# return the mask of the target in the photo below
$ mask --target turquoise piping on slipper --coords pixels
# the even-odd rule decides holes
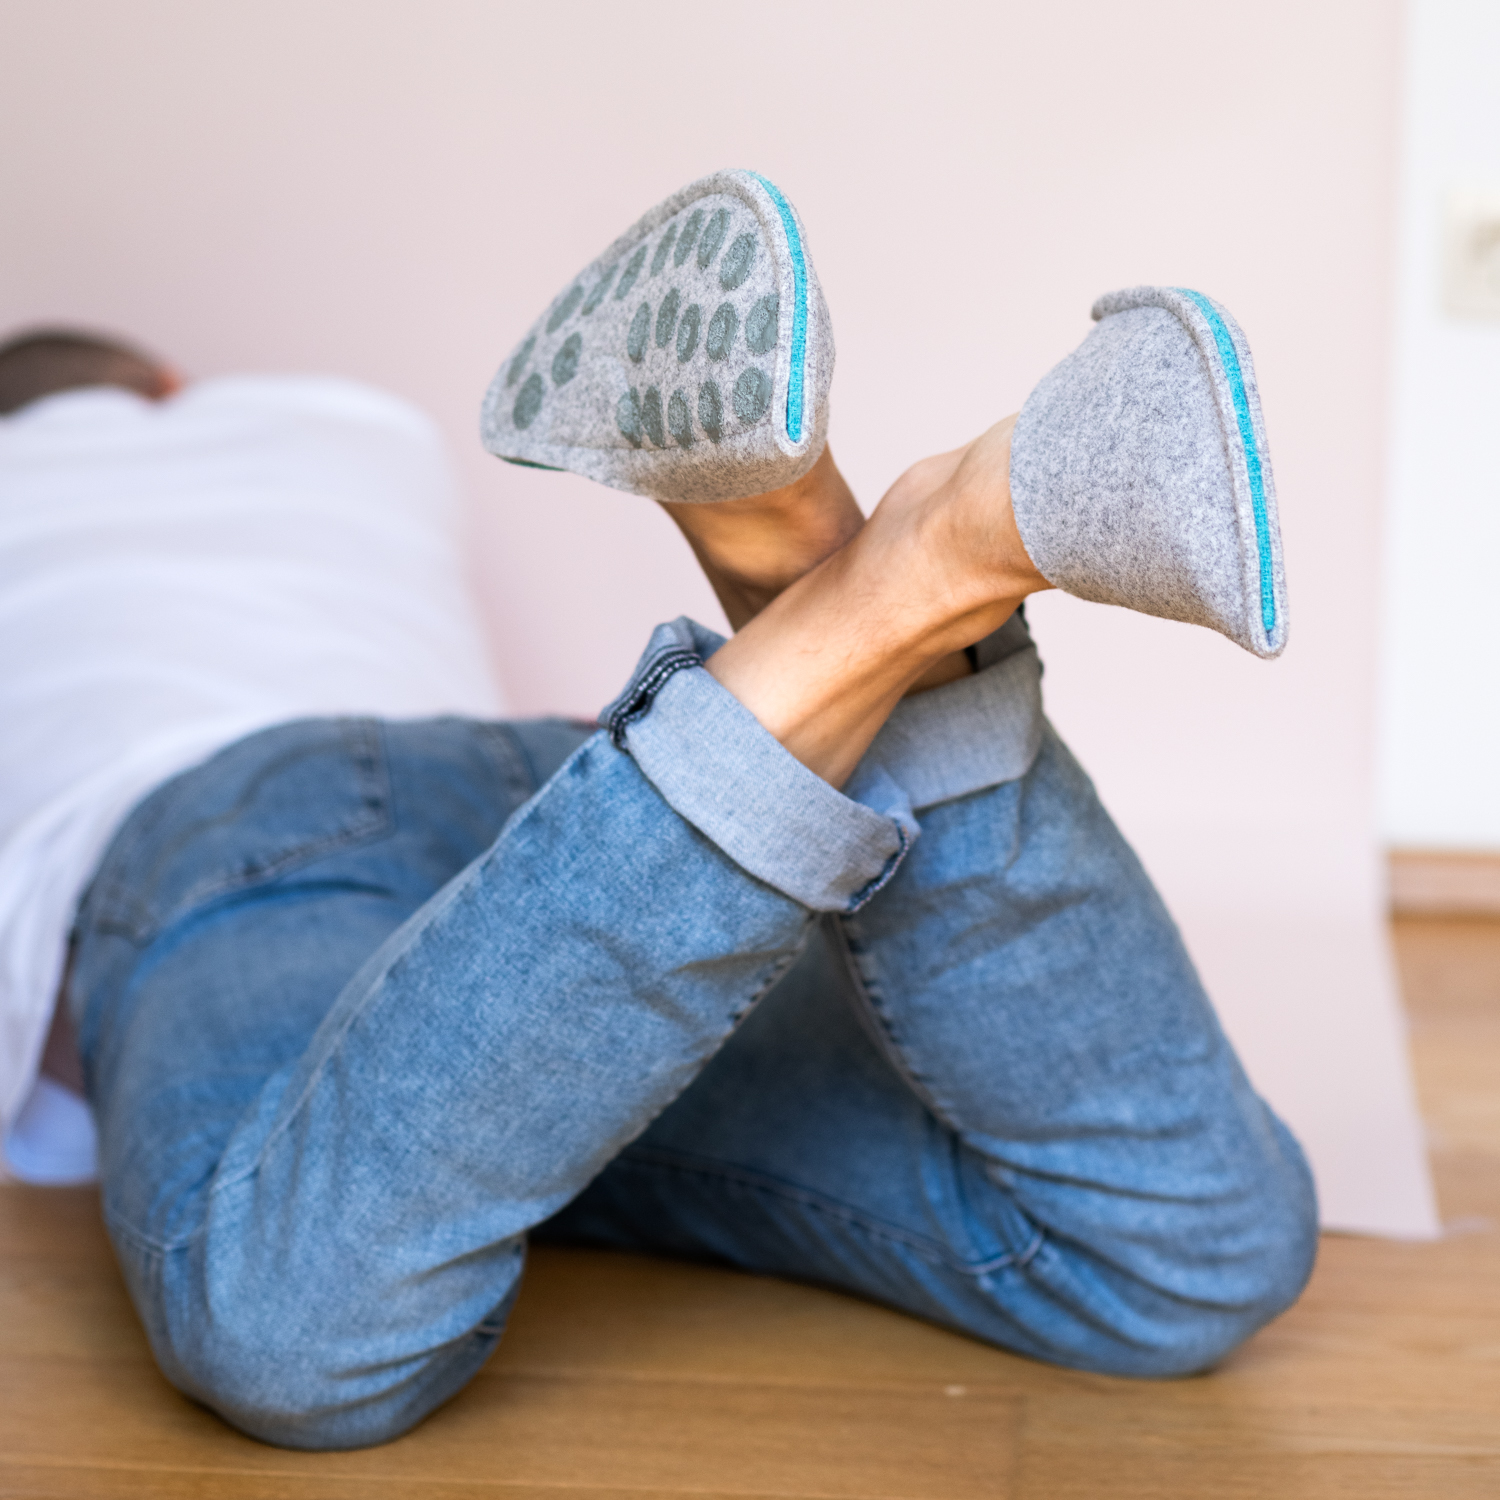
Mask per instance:
[[[1208,299],[1197,291],[1178,287],[1179,292],[1190,299],[1204,316],[1213,332],[1232,395],[1243,449],[1245,453],[1257,539],[1260,579],[1262,621],[1267,637],[1273,632],[1276,622],[1270,539],[1262,466],[1237,353],[1224,322]]]
[[[792,331],[791,362],[786,415],[786,431],[792,442],[800,442],[802,433],[804,394],[804,371],[807,330],[807,284],[806,263],[795,218],[787,201],[776,187],[761,174],[752,172],[752,176],[767,190],[779,212],[791,252],[794,277],[794,301]]]

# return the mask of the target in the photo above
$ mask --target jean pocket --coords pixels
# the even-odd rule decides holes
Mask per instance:
[[[188,912],[221,901],[335,851],[384,836],[393,826],[392,798],[381,724],[373,719],[321,719],[288,723],[247,737],[157,789],[132,811],[109,847],[83,903],[79,921],[143,944]]]

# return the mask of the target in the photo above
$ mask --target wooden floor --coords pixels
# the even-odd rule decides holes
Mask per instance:
[[[406,1439],[376,1451],[319,1456],[285,1453],[242,1438],[176,1395],[155,1371],[110,1259],[91,1192],[0,1188],[0,1495],[366,1500],[548,1497],[552,1500],[642,1500],[657,1496],[996,1497],[1271,1497],[1500,1497],[1500,922],[1398,922],[1416,1062],[1449,1238],[1426,1246],[1329,1237],[1305,1299],[1213,1376],[1158,1385],[1055,1372],[841,1296],[713,1270],[591,1253],[537,1252],[503,1349],[468,1390]]]

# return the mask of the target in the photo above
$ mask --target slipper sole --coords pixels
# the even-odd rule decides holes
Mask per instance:
[[[646,214],[566,286],[503,363],[485,395],[481,417],[481,436],[487,450],[513,463],[580,473],[615,488],[669,500],[704,502],[761,493],[792,482],[815,463],[827,439],[828,393],[835,359],[831,325],[800,220],[785,196],[760,174],[728,170],[694,182]]]

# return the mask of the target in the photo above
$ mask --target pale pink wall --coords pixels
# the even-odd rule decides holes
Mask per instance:
[[[722,165],[756,166],[783,187],[802,212],[838,332],[833,445],[866,504],[916,455],[958,443],[1022,401],[1032,381],[1083,335],[1095,294],[1144,280],[1206,289],[1233,308],[1255,344],[1282,500],[1292,597],[1292,647],[1270,668],[1203,633],[1053,598],[1036,606],[1051,708],[1168,891],[1256,1078],[1310,1140],[1333,1222],[1420,1232],[1432,1224],[1379,926],[1370,783],[1377,526],[1387,331],[1396,52],[1396,0],[1268,0],[1254,7],[1148,0],[1142,3],[690,4],[257,3],[95,3],[10,8],[0,66],[0,323],[44,315],[91,319],[139,332],[200,373],[245,368],[341,370],[404,391],[450,430],[479,505],[479,561],[503,679],[518,711],[592,710],[615,691],[654,621],[684,611],[719,619],[685,549],[646,502],[486,460],[474,440],[478,399],[497,359],[569,275],[641,211],[684,181]]]

